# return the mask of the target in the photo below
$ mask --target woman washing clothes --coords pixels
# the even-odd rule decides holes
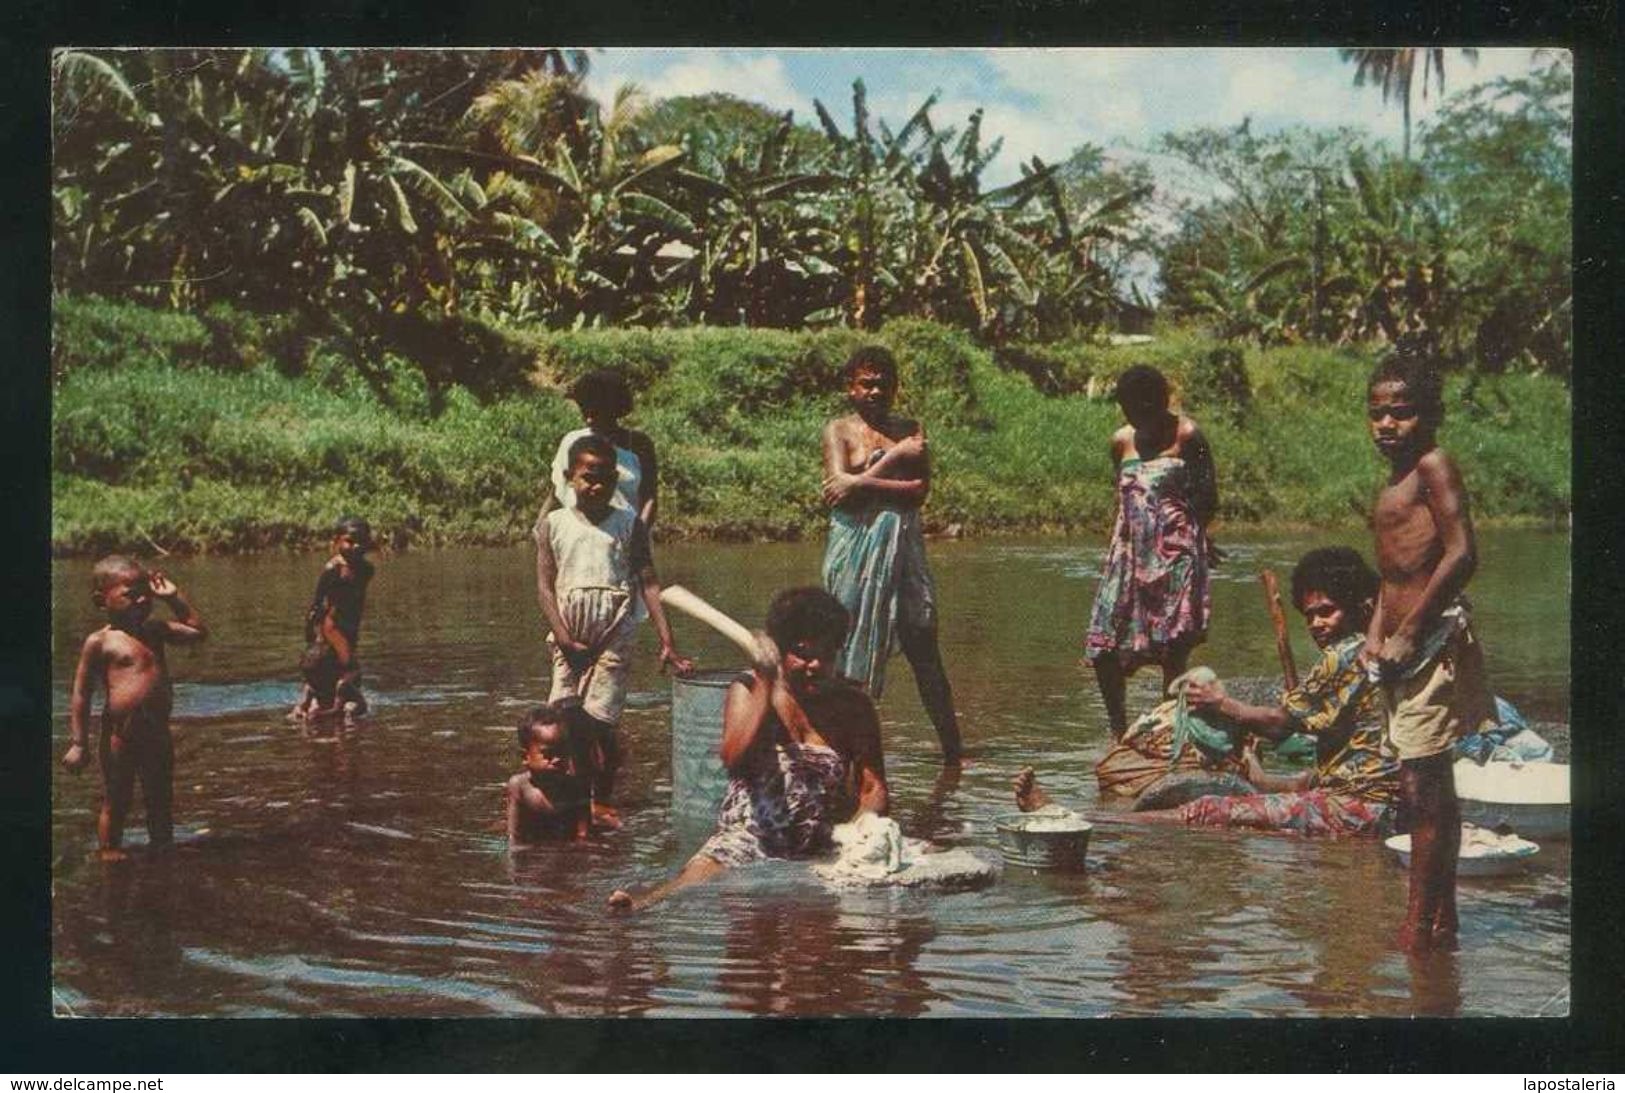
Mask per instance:
[[[866,693],[835,675],[834,669],[849,623],[847,611],[833,596],[819,588],[795,588],[779,593],[771,603],[752,669],[732,683],[725,700],[720,757],[731,778],[718,815],[718,829],[675,877],[640,895],[618,889],[608,900],[613,910],[639,909],[729,869],[768,860],[813,857],[832,848],[831,828],[864,812],[885,815],[889,804],[877,714]]]

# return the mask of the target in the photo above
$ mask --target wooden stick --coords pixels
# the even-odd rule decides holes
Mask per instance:
[[[1274,632],[1278,656],[1281,664],[1284,684],[1287,689],[1297,687],[1298,679],[1289,641],[1287,624],[1275,575],[1272,570],[1266,568],[1260,570],[1258,575],[1264,589],[1266,601]]]
[[[749,656],[754,657],[757,651],[756,639],[750,630],[681,585],[673,585],[664,588],[659,596],[663,604],[677,609],[701,622],[714,628],[738,646]]]
[[[162,556],[167,557],[171,556],[171,552],[167,550],[161,545],[140,525],[136,523],[136,528],[155,550]]]

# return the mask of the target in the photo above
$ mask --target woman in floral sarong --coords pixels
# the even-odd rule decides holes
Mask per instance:
[[[732,682],[725,701],[720,756],[731,778],[719,811],[717,830],[676,876],[639,897],[619,890],[609,898],[612,909],[637,909],[733,868],[775,858],[806,858],[832,848],[831,828],[865,811],[885,815],[889,804],[877,715],[865,692],[835,675],[834,666],[849,624],[847,612],[830,594],[819,588],[795,588],[780,593],[772,602],[752,669]]]
[[[823,565],[823,584],[850,613],[853,621],[837,666],[839,673],[865,687],[876,701],[883,691],[886,662],[894,646],[900,646],[911,665],[924,707],[940,739],[945,765],[956,766],[962,757],[961,736],[937,639],[935,588],[926,560],[919,510],[930,490],[930,468],[926,440],[919,422],[891,415],[898,387],[896,362],[883,346],[859,348],[843,371],[853,412],[830,421],[823,432],[824,499],[831,508],[831,528]]]
[[[1169,411],[1167,381],[1156,369],[1141,364],[1126,370],[1117,382],[1116,398],[1129,422],[1114,434],[1110,449],[1117,472],[1119,507],[1087,633],[1085,654],[1095,670],[1114,739],[1126,731],[1126,676],[1148,663],[1162,667],[1165,694],[1171,682],[1185,672],[1190,650],[1204,639],[1210,611],[1209,566],[1218,558],[1205,530],[1217,507],[1217,486],[1211,450],[1193,419]]]

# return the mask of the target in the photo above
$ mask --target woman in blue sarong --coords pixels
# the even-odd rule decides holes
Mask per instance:
[[[937,640],[935,590],[926,559],[919,511],[930,490],[928,445],[918,422],[891,414],[898,387],[896,363],[889,351],[877,345],[860,348],[847,363],[842,373],[853,412],[831,420],[823,431],[824,499],[831,509],[831,528],[823,565],[823,584],[849,612],[853,621],[838,661],[838,672],[863,686],[876,701],[883,691],[886,662],[894,646],[900,646],[913,669],[921,699],[940,740],[946,765],[958,765],[962,757],[961,736]]]

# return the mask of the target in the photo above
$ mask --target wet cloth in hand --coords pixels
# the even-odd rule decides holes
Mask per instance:
[[[1154,733],[1165,728],[1169,731],[1169,767],[1174,766],[1188,746],[1193,748],[1209,761],[1220,761],[1236,753],[1235,737],[1227,722],[1215,714],[1197,711],[1189,707],[1185,693],[1188,685],[1219,686],[1222,695],[1222,686],[1213,670],[1204,666],[1189,670],[1171,682],[1170,689],[1174,696],[1134,722],[1124,734],[1123,741],[1127,743],[1143,733]]]
[[[1189,710],[1182,693],[1189,681],[1217,682],[1212,670],[1201,666],[1174,680],[1176,696],[1138,718],[1096,764],[1095,771],[1100,794],[1134,798],[1173,771],[1227,773],[1242,777],[1246,772],[1233,736],[1223,723],[1209,715]]]

